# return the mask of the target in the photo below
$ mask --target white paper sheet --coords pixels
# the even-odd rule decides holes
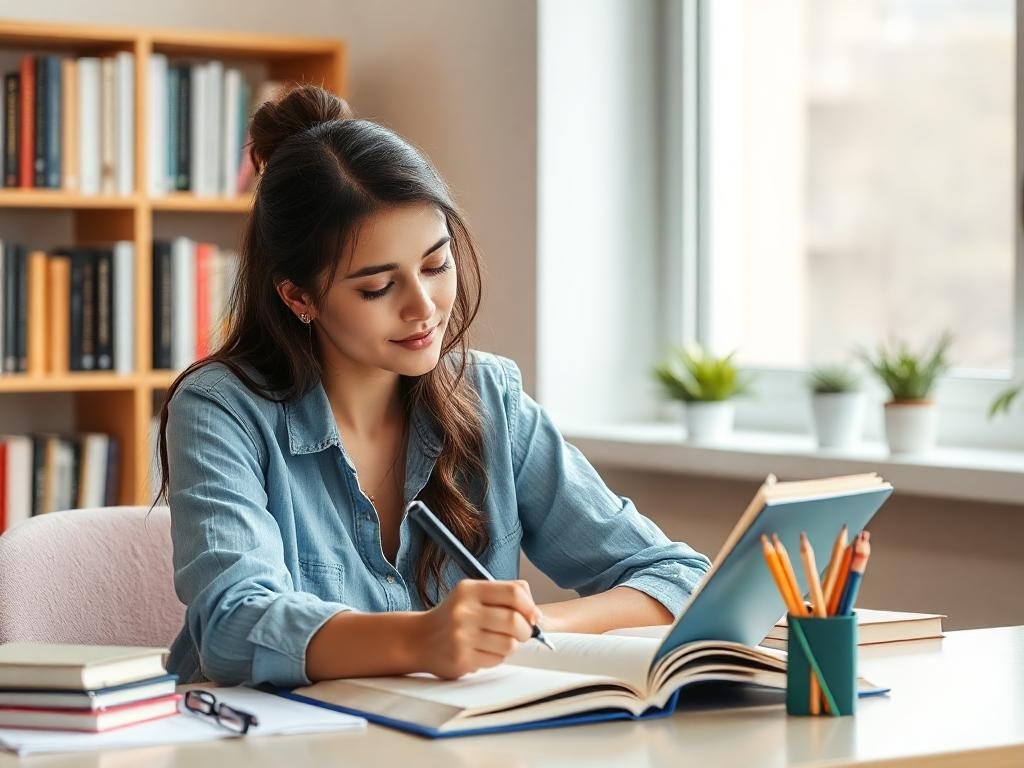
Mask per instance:
[[[168,718],[122,728],[99,734],[0,728],[0,747],[22,756],[30,754],[138,747],[208,741],[224,738],[250,738],[264,735],[313,733],[366,727],[365,719],[294,701],[245,687],[209,687],[219,701],[256,715],[259,725],[251,727],[246,737],[240,737],[217,724],[213,718],[189,713],[180,705],[182,713]]]

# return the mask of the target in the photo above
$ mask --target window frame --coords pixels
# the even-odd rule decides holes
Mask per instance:
[[[709,146],[709,11],[712,0],[667,0],[664,25],[665,97],[666,114],[663,235],[665,244],[663,292],[666,343],[678,345],[709,340],[712,321],[710,270]],[[1024,383],[1024,212],[1022,208],[1024,175],[1024,0],[1015,0],[1015,100],[1014,255],[1013,360],[1010,375],[956,368],[938,382],[935,399],[940,409],[940,444],[1024,450],[1024,395],[1008,413],[990,421],[986,415],[993,399],[1013,382]],[[799,433],[810,428],[806,368],[791,369],[744,367],[757,377],[755,397],[737,400],[737,429]],[[870,408],[864,438],[882,440],[882,408]],[[880,406],[886,399],[885,390],[873,380],[866,386],[870,401]]]

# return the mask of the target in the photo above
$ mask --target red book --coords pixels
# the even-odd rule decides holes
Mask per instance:
[[[214,246],[209,243],[196,243],[196,359],[201,359],[210,354],[210,343],[212,328],[210,305],[210,289],[211,271],[214,259]]]
[[[0,707],[0,728],[15,728],[101,732],[170,716],[178,713],[179,693],[97,710],[14,707]]]
[[[31,55],[24,55],[20,61],[20,85],[21,91],[20,136],[18,172],[20,187],[34,187],[35,132],[34,127],[35,103],[35,57]]]

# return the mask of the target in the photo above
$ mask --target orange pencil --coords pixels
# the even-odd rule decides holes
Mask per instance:
[[[803,603],[803,598],[787,551],[777,534],[772,534],[772,541],[778,556],[792,593],[795,597],[797,610],[793,611],[794,615],[801,616],[809,615],[805,605]]]
[[[801,532],[800,537],[801,556],[811,597],[813,615],[819,618],[826,618],[826,608],[813,549],[805,533]],[[809,706],[810,714],[815,715],[820,714],[821,702],[821,693],[816,675],[811,675],[809,690]]]
[[[790,589],[789,584],[776,551],[766,535],[762,534],[761,539],[764,556],[770,572],[783,598],[787,611],[792,612],[800,605]]]
[[[838,577],[840,565],[847,545],[848,531],[848,527],[844,524],[839,533],[834,544],[829,564],[826,570],[825,581],[823,585],[823,590],[825,601],[826,612],[828,615],[828,607],[831,601],[832,590]]]
[[[851,561],[855,543],[859,538],[859,534],[850,545],[846,547],[831,594],[828,601],[828,615],[832,616],[836,615],[840,599],[847,580]]]

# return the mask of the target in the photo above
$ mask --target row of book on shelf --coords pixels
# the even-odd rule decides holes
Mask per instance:
[[[55,249],[49,253],[0,239],[0,358],[3,373],[56,374],[72,371],[112,371],[125,374],[135,371],[135,250],[133,241]],[[182,236],[171,240],[154,240],[152,246],[152,369],[180,369],[207,353],[222,337],[228,301],[237,269],[237,253]]]
[[[118,504],[117,493],[121,459],[120,445],[116,438],[100,432],[87,432],[76,434],[43,433],[28,435],[0,435],[0,531],[4,531],[30,517],[60,510],[106,506]]]
[[[131,194],[135,188],[135,63],[133,53],[119,52],[109,56],[23,55],[16,71],[5,73],[0,144],[3,148],[2,186],[51,188],[86,194]],[[254,101],[253,90],[240,69],[225,66],[224,61],[170,62],[165,54],[154,53],[147,59],[149,136],[145,137],[148,167],[147,189],[151,196],[186,190],[204,196],[233,195],[248,191],[255,176],[245,148],[252,105],[273,97],[282,84],[277,81],[262,81]]]

